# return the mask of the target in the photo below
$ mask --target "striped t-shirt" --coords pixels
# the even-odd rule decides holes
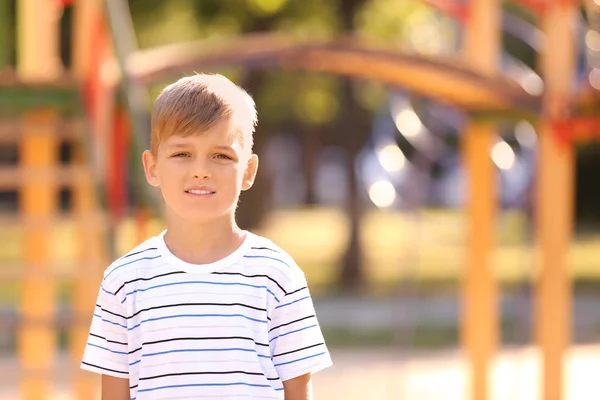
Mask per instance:
[[[81,366],[84,369],[129,380],[131,399],[284,399],[283,381],[308,373],[314,373],[333,364],[320,329],[304,274],[289,255],[267,239],[248,232],[242,245],[230,255],[214,263],[201,265],[188,264],[174,256],[166,246],[163,233],[146,241],[106,269],[99,293]]]

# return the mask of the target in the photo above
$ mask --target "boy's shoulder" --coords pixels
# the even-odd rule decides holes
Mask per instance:
[[[105,269],[103,279],[104,284],[111,286],[118,285],[133,278],[137,273],[138,267],[143,266],[149,262],[160,257],[157,241],[157,237],[151,237],[146,240],[115,260]]]
[[[306,284],[306,280],[304,272],[289,253],[279,246],[272,240],[263,236],[251,232],[253,236],[250,249],[244,258],[260,260],[262,264],[279,271],[286,279],[286,286],[292,287]]]

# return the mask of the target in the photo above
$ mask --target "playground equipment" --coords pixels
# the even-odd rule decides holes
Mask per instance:
[[[502,118],[528,118],[540,127],[540,164],[537,209],[538,238],[541,252],[536,330],[538,343],[544,356],[544,399],[560,399],[562,390],[562,356],[569,342],[570,294],[566,257],[572,227],[573,149],[558,138],[570,137],[568,128],[573,121],[587,121],[576,125],[586,135],[597,129],[588,116],[577,116],[577,98],[570,85],[574,70],[574,41],[570,31],[576,10],[575,1],[525,1],[537,12],[551,52],[543,52],[540,59],[545,86],[544,98],[534,97],[499,73],[501,0],[434,3],[454,5],[452,14],[465,23],[463,60],[459,61],[404,54],[400,51],[347,38],[324,41],[303,40],[271,34],[239,38],[217,48],[205,42],[172,46],[144,51],[138,50],[127,4],[124,0],[87,0],[67,1],[17,0],[17,73],[4,72],[0,89],[0,106],[18,111],[19,118],[2,116],[3,140],[20,140],[19,169],[0,169],[0,187],[19,189],[21,203],[19,223],[25,228],[23,270],[15,275],[23,284],[20,312],[23,323],[19,335],[19,357],[23,368],[22,399],[43,399],[49,386],[56,339],[52,326],[56,284],[50,264],[51,227],[57,216],[56,194],[62,185],[71,185],[74,191],[74,209],[81,235],[78,271],[68,277],[76,286],[73,302],[74,322],[70,338],[73,364],[77,365],[85,342],[100,274],[110,256],[110,241],[106,233],[125,205],[124,155],[128,146],[147,147],[149,99],[144,85],[191,71],[242,63],[251,68],[283,67],[378,80],[460,108],[471,116],[463,138],[465,163],[469,171],[468,243],[463,291],[463,343],[472,370],[472,399],[481,400],[488,398],[487,368],[497,346],[498,318],[496,289],[490,266],[495,216],[494,169],[489,153],[495,135],[494,120]],[[65,74],[59,61],[58,15],[63,6],[74,8],[72,70]],[[73,142],[77,163],[70,167],[60,167],[55,153],[60,139]],[[84,372],[74,372],[76,398],[88,398],[95,387],[94,379]],[[101,213],[99,187],[105,187],[108,215]],[[124,88],[124,99],[118,98],[118,87]],[[126,134],[128,122],[133,128],[131,137]]]

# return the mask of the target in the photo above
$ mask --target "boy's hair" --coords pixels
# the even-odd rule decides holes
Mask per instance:
[[[156,156],[160,142],[175,134],[188,136],[206,131],[223,119],[229,119],[233,122],[234,130],[233,134],[239,135],[240,142],[250,155],[252,149],[254,129],[257,123],[257,114],[254,100],[246,91],[221,75],[215,74],[198,74],[182,78],[164,88],[156,100],[152,113],[151,132],[151,151]]]

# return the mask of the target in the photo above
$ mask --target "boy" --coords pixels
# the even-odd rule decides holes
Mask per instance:
[[[310,375],[333,364],[323,339],[303,273],[290,256],[267,239],[240,229],[235,222],[234,214],[240,191],[251,188],[257,172],[258,158],[252,151],[252,137],[257,120],[254,102],[245,91],[220,75],[197,75],[184,78],[165,88],[156,101],[152,116],[151,149],[144,152],[143,161],[147,182],[160,189],[165,202],[167,229],[158,236],[149,239],[115,262],[105,271],[81,367],[102,375],[102,398],[109,400],[134,399],[267,399],[306,400],[311,398]]]

